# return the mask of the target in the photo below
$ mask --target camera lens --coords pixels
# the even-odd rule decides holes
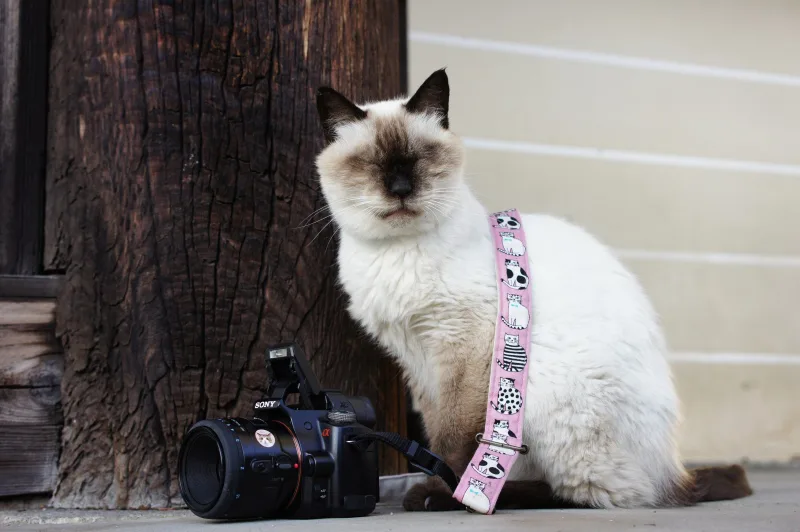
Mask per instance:
[[[185,471],[185,485],[189,495],[199,506],[208,506],[217,501],[221,493],[224,480],[225,470],[221,447],[217,438],[210,429],[201,429],[191,435],[186,442],[185,461],[183,470]]]
[[[278,516],[290,513],[299,496],[303,465],[301,461],[302,453],[299,442],[289,425],[277,420],[269,422],[236,418],[198,421],[186,434],[179,455],[179,477],[181,494],[189,509],[202,518],[229,519]]]

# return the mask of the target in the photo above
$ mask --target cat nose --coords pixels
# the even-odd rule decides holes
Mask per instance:
[[[390,175],[386,180],[386,188],[390,195],[402,199],[407,198],[413,191],[413,185],[411,180],[408,175],[400,174]]]

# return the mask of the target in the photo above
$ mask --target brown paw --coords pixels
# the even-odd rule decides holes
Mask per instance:
[[[451,511],[462,509],[463,505],[453,498],[451,490],[441,482],[436,482],[434,478],[434,481],[428,481],[417,484],[411,487],[404,497],[403,506],[406,511]]]

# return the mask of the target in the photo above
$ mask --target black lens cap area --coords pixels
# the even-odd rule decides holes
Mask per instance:
[[[216,503],[222,492],[225,476],[225,464],[222,448],[216,434],[205,426],[197,429],[195,433],[188,436],[181,454],[182,458],[180,466],[181,486],[184,492],[184,498],[191,509],[197,511],[205,511]]]

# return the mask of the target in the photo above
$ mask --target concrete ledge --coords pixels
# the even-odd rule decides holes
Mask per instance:
[[[0,527],[23,531],[106,532],[129,532],[151,530],[162,532],[207,532],[220,526],[226,531],[240,532],[261,530],[304,531],[319,528],[328,532],[371,532],[412,530],[416,532],[448,531],[455,527],[476,532],[551,532],[567,530],[577,532],[611,532],[649,530],[664,532],[726,532],[735,531],[784,532],[800,530],[800,470],[752,470],[748,472],[756,494],[743,500],[701,504],[690,508],[619,510],[568,510],[502,511],[490,517],[462,512],[430,513],[406,513],[395,503],[382,503],[372,516],[352,519],[308,521],[264,521],[236,522],[219,525],[198,518],[184,510],[158,511],[80,511],[56,510],[0,511]],[[386,497],[394,499],[401,489],[423,479],[423,475],[412,474],[386,478],[381,484],[386,487]]]

